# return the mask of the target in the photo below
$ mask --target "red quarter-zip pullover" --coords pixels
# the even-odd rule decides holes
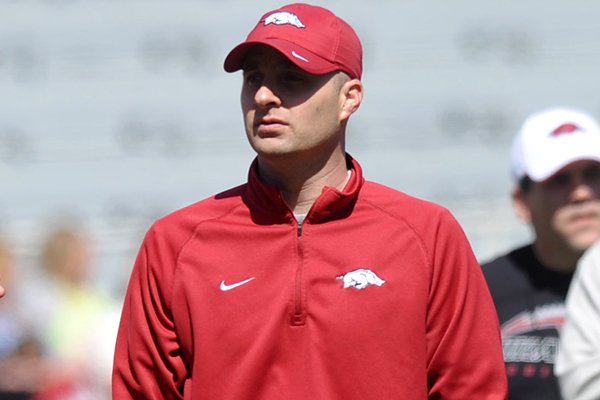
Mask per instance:
[[[494,400],[506,399],[506,384],[497,317],[483,275],[461,228],[446,209],[364,179],[358,162],[348,157],[352,175],[343,192],[326,187],[304,220],[301,231],[277,189],[259,180],[256,163],[251,166],[248,183],[187,207],[157,221],[147,233],[134,266],[125,301],[115,356],[113,390],[114,399],[275,400],[417,400],[421,399]]]

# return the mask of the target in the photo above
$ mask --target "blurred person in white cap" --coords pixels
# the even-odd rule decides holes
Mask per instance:
[[[565,298],[579,259],[582,255],[600,236],[600,129],[597,122],[589,115],[578,110],[563,108],[553,108],[538,112],[528,117],[514,140],[512,151],[512,171],[515,182],[512,198],[516,213],[521,220],[530,225],[534,241],[482,265],[500,318],[505,363],[509,382],[509,399],[544,400],[562,399],[554,369],[555,358],[559,348],[559,334],[565,318]]]
[[[498,320],[482,271],[460,226],[446,209],[365,179],[360,164],[344,150],[347,120],[358,110],[363,98],[361,42],[352,27],[328,9],[306,4],[290,4],[263,14],[245,41],[230,51],[223,64],[227,73],[242,70],[241,104],[247,138],[256,154],[246,183],[161,218],[148,230],[129,281],[116,347],[113,378],[113,399],[282,400],[317,400],[450,399],[505,400],[506,386]]]
[[[586,251],[580,260],[574,277],[569,289],[566,302],[566,320],[560,335],[560,350],[557,357],[555,372],[558,377],[563,397],[570,400],[595,400],[600,399],[600,240],[595,245]]]

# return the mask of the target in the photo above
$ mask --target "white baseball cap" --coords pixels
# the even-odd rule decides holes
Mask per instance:
[[[571,163],[581,160],[592,160],[600,162],[600,128],[597,122],[589,115],[577,110],[561,108],[554,108],[534,113],[526,119],[515,139],[512,148],[512,170],[514,178],[518,181],[526,176],[534,181],[539,182],[546,180]]]

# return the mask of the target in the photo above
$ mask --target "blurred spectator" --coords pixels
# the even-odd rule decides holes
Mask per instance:
[[[29,399],[42,385],[47,371],[41,355],[41,347],[34,337],[32,327],[26,322],[25,313],[16,300],[16,293],[14,259],[9,244],[4,240],[0,239],[0,277],[2,278],[3,292],[5,287],[10,293],[0,303],[0,399],[6,400],[11,399]]]
[[[565,318],[565,298],[579,258],[600,236],[600,127],[591,116],[576,110],[554,108],[533,114],[526,120],[514,141],[512,157],[512,167],[515,183],[512,198],[518,216],[532,228],[533,241],[482,265],[498,311],[501,327],[504,355],[509,383],[509,400],[561,400],[558,383],[553,370],[556,355],[559,350],[559,334]]]
[[[570,286],[566,302],[567,316],[564,327],[561,332],[560,349],[556,363],[556,373],[559,379],[562,394],[565,399],[574,400],[595,400],[600,399],[600,242],[596,242],[584,255],[579,262],[576,273]]]
[[[42,246],[40,256],[41,276],[39,280],[30,286],[31,293],[28,297],[31,309],[36,315],[37,331],[42,333],[41,340],[45,354],[53,363],[54,367],[48,383],[36,396],[35,400],[90,400],[110,398],[110,375],[112,364],[112,356],[120,312],[120,308],[110,296],[99,290],[89,281],[92,264],[91,244],[83,233],[71,227],[66,226],[50,231]]]

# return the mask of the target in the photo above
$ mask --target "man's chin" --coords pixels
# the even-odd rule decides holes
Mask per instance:
[[[576,250],[583,252],[586,250],[597,241],[600,240],[600,231],[596,229],[591,229],[587,231],[581,232],[573,237],[570,241],[571,247]]]

